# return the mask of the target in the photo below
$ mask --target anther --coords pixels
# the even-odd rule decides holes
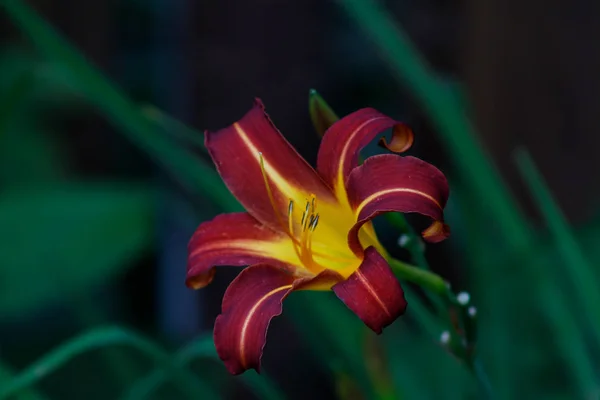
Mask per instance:
[[[306,230],[307,227],[312,221],[313,220],[308,218],[309,216],[310,202],[307,202],[306,205],[305,209],[302,216],[301,222],[300,226],[301,225],[302,230]],[[311,218],[314,216],[310,215]]]
[[[315,214],[317,215],[313,217],[315,218],[311,218],[311,222],[309,226],[309,230],[311,231],[314,231],[316,228],[318,224],[319,218],[319,214]]]
[[[315,215],[311,215],[309,219],[307,224],[307,228],[310,228],[313,224],[315,219]]]
[[[294,203],[292,199],[289,199],[288,212],[288,217],[292,215],[293,213],[293,207]]]

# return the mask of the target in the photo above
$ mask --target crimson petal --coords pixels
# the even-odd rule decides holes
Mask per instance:
[[[215,272],[214,267],[223,265],[238,266],[244,266],[263,262],[267,262],[285,269],[295,256],[293,249],[287,237],[268,228],[263,225],[248,213],[232,213],[219,215],[212,220],[202,223],[191,238],[188,247],[188,259],[186,284],[190,287],[196,289],[202,288],[211,282]],[[290,260],[279,260],[282,254],[289,254]]]
[[[266,113],[260,100],[256,99],[254,107],[237,122],[228,127],[215,132],[205,132],[205,144],[215,164],[220,175],[229,189],[247,211],[260,221],[274,229],[287,229],[287,224],[282,224],[282,220],[287,222],[287,212],[290,198],[302,207],[312,193],[324,201],[335,202],[332,191],[315,171],[295,150],[278,131]],[[272,195],[273,205],[266,187],[261,162],[261,156]]]
[[[266,264],[257,264],[244,269],[227,289],[223,298],[222,312],[215,321],[214,334],[214,340],[217,352],[229,372],[236,375],[252,368],[260,373],[260,363],[269,325],[272,318],[281,314],[283,300],[294,290],[307,289],[314,285],[318,286],[326,283],[331,286],[343,278],[332,271],[325,271],[313,278],[296,279],[292,276],[279,268]]]
[[[358,164],[359,151],[377,136],[385,130],[393,127],[393,137],[389,144],[384,140],[379,143],[393,152],[404,152],[413,144],[413,133],[406,125],[387,116],[371,108],[364,108],[348,115],[333,124],[326,132],[321,143],[317,160],[317,170],[328,184],[337,189],[342,189],[343,184],[350,173]]]
[[[358,233],[362,225],[381,213],[393,211],[406,213],[415,212],[434,218],[434,223],[422,233],[424,238],[431,242],[438,242],[449,236],[449,227],[443,223],[443,211],[450,191],[444,174],[431,164],[413,157],[403,157],[389,154],[370,157],[363,164],[352,171],[346,183],[350,203],[356,214],[357,222],[351,230],[348,237],[350,247],[358,254],[362,253],[362,248],[359,242]]]
[[[383,328],[389,325],[398,317],[404,313],[407,305],[402,288],[385,260],[374,247],[370,247],[365,250],[365,256],[361,266],[346,280],[338,283],[331,288],[339,298],[370,328],[377,333],[381,333]]]

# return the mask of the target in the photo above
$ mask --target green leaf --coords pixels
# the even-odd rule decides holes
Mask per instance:
[[[593,268],[576,239],[574,234],[565,217],[546,186],[541,175],[535,166],[530,156],[523,148],[515,152],[515,159],[520,172],[528,187],[549,229],[556,247],[568,267],[561,270],[557,277],[568,276],[575,287],[574,294],[580,299],[577,308],[586,313],[589,321],[594,328],[596,339],[600,345],[600,293],[598,289],[599,283]]]
[[[506,246],[489,234],[490,222],[482,217],[487,211],[487,205],[481,204],[455,183],[453,189],[455,204],[460,208],[455,216],[457,222],[462,221],[465,241],[458,246],[466,249],[459,263],[466,264],[471,272],[471,291],[478,317],[478,352],[487,367],[497,398],[509,398],[524,396],[539,397],[549,376],[556,376],[554,389],[558,391],[558,377],[564,381],[566,375],[583,388],[594,382],[594,369],[583,339],[581,328],[577,323],[578,316],[569,309],[572,302],[563,285],[564,279],[557,280],[550,272],[557,268],[556,262],[558,258],[554,243],[532,240],[529,247],[518,253],[508,251]],[[532,376],[531,371],[542,370],[546,373]],[[560,390],[570,389],[563,383]]]
[[[61,155],[55,142],[51,137],[43,134],[37,125],[37,116],[32,108],[27,105],[32,101],[37,84],[34,69],[37,64],[32,56],[18,52],[5,50],[0,53],[0,185],[4,187],[17,184],[47,182],[57,180],[64,175],[62,166]]]
[[[19,29],[23,31],[44,54],[62,67],[69,77],[76,91],[81,93],[92,104],[96,107],[135,144],[161,165],[190,190],[209,198],[218,204],[224,204],[230,209],[241,209],[239,204],[227,189],[213,168],[208,166],[192,153],[178,145],[160,131],[154,122],[145,116],[142,111],[116,88],[79,53],[28,6],[19,0],[4,0],[1,4]]]
[[[6,124],[4,131],[0,131],[0,186],[5,187],[10,187],[37,184],[44,184],[64,180],[65,174],[65,168],[59,147],[54,139],[35,126],[35,121],[12,121]]]
[[[5,192],[0,199],[0,314],[3,318],[28,311],[39,306],[87,291],[99,285],[133,261],[152,243],[153,237],[154,200],[153,193],[145,187],[139,187],[129,184],[87,184],[45,188],[17,189]]]
[[[466,367],[439,344],[435,344],[431,339],[418,334],[405,323],[393,324],[390,330],[390,334],[381,338],[387,355],[389,371],[392,375],[397,391],[402,394],[400,398],[413,399],[457,399],[476,398],[471,396],[476,392],[473,378],[469,374]],[[440,332],[434,340],[438,340]]]

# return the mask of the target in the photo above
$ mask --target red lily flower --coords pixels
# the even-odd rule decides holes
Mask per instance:
[[[381,144],[395,152],[403,152],[411,146],[414,136],[408,127],[370,108],[361,109],[336,122],[325,133],[319,150],[316,171],[296,152],[275,127],[257,98],[255,105],[241,120],[220,131],[205,133],[205,143],[222,179],[248,212],[224,214],[200,225],[189,243],[187,285],[195,289],[207,286],[214,276],[214,266],[250,266],[242,271],[227,289],[223,299],[222,312],[215,321],[214,338],[218,354],[233,375],[251,368],[258,370],[270,319],[282,313],[282,301],[294,290],[332,290],[365,324],[378,333],[406,310],[406,303],[402,289],[384,258],[385,250],[378,240],[370,220],[383,212],[418,212],[435,220],[422,234],[430,242],[443,241],[450,233],[443,221],[443,210],[448,197],[448,185],[445,177],[437,168],[419,159],[391,154],[370,157],[359,167],[358,156],[361,149],[385,129],[393,128],[392,140]]]

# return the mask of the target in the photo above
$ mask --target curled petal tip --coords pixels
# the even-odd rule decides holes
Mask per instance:
[[[391,141],[388,143],[384,136],[379,141],[379,146],[383,147],[395,153],[401,153],[407,151],[412,145],[414,141],[414,135],[411,129],[405,124],[400,123],[395,125],[393,129]]]
[[[392,151],[405,150],[412,144],[412,131],[405,125],[400,122],[388,117],[372,108],[364,108],[342,118],[329,128],[323,138],[317,159],[317,170],[330,185],[334,187],[344,182],[352,170],[358,165],[359,153],[369,142],[388,129],[393,128],[394,130],[391,142],[387,144]]]
[[[422,232],[422,235],[425,240],[431,243],[436,243],[440,242],[444,240],[450,236],[450,227],[446,224],[441,221],[434,221],[429,227]]]
[[[208,271],[197,275],[187,277],[185,282],[187,287],[194,290],[200,289],[205,287],[212,282],[213,279],[216,272],[216,268],[212,268]]]

